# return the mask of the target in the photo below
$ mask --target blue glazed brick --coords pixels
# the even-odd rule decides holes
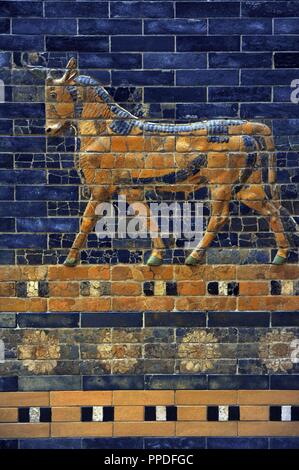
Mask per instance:
[[[0,18],[0,34],[10,33],[10,20],[7,18]]]
[[[74,2],[64,1],[66,2],[59,1],[53,2],[45,2],[45,17],[61,18],[63,11],[63,16],[67,18],[87,17],[91,18],[96,17],[108,17],[108,2],[98,1],[90,1]]]
[[[53,19],[21,19],[17,18],[13,19],[12,26],[12,34],[53,34],[77,34],[77,27],[76,20],[70,19],[63,19],[59,18]]]
[[[209,103],[207,104],[196,104],[192,105],[186,104],[177,104],[177,118],[190,121],[190,116],[192,120],[194,119],[210,119],[224,117],[222,118],[234,117],[238,117],[238,106],[234,104],[228,103],[230,104],[217,104]]]
[[[13,133],[13,122],[12,120],[9,120],[5,121],[0,121],[0,134],[8,135],[12,135]]]
[[[0,103],[0,118],[17,118],[21,116],[24,119],[32,117],[37,118],[44,117],[44,105],[36,103]]]
[[[255,375],[209,375],[208,378],[208,388],[212,390],[265,390],[269,389],[269,376]]]
[[[207,437],[207,448],[210,449],[268,449],[268,438],[264,437],[259,438],[257,437],[249,438],[243,437],[239,437],[233,438],[235,437]]]
[[[74,328],[79,327],[79,313],[19,313],[17,319],[18,326],[21,328]]]
[[[163,438],[159,437],[159,438],[150,437],[144,439],[145,443],[145,449],[204,449],[206,445],[206,438],[202,437],[175,437]]]
[[[47,236],[43,234],[44,235],[28,234],[10,234],[8,235],[4,234],[0,234],[0,248],[47,248]]]
[[[15,137],[7,139],[6,137],[0,137],[0,152],[8,152],[6,151],[14,152],[18,152],[23,151],[25,147],[27,152],[41,152],[45,151],[45,138],[41,137],[34,137],[29,136],[25,137]]]
[[[142,327],[142,314],[133,312],[119,313],[108,313],[102,312],[98,314],[96,313],[81,313],[81,327],[136,327]]]
[[[74,218],[70,218],[66,219],[62,218],[18,218],[17,221],[17,231],[20,232],[55,232],[53,233],[77,232],[79,228],[79,220]]]
[[[290,86],[281,86],[277,87],[273,87],[273,102],[289,102],[292,90]],[[284,124],[286,127],[286,123],[284,119]]]
[[[199,326],[206,326],[206,316],[204,312],[145,312],[145,326],[172,326],[176,327]]]
[[[299,390],[299,375],[271,375],[270,378],[270,388],[273,390]]]
[[[275,53],[274,58],[275,69],[276,68],[299,68],[299,53],[295,52],[291,53]],[[289,100],[290,98],[290,91],[289,93]]]
[[[272,67],[272,53],[239,53],[235,52],[229,53],[216,52],[209,54],[209,64],[210,68],[221,68],[225,69],[229,68],[238,69],[243,67],[246,68],[263,68]]]
[[[257,104],[259,103],[251,104],[245,104],[241,104],[240,114],[241,118],[251,119],[258,118],[272,118],[276,119],[283,118],[287,116],[291,118],[299,118],[299,110],[297,105],[293,103],[277,103]]]
[[[65,390],[63,391],[72,390],[81,390],[81,377],[77,375],[70,376],[64,375],[66,376],[61,375],[57,376],[29,376],[19,377],[19,391],[44,391]]]
[[[164,102],[168,103],[175,102],[191,102],[206,101],[206,92],[205,88],[199,88],[175,87],[169,88],[164,86],[162,91],[161,88],[145,88],[144,93],[144,102],[156,103]]]
[[[6,49],[17,51],[24,51],[28,50],[35,51],[43,50],[44,39],[42,36],[30,35],[12,35],[6,34],[8,35],[0,35],[0,48],[5,50]]]
[[[298,6],[296,1],[259,1],[242,1],[241,15],[244,17],[289,17],[298,16]]]
[[[15,256],[14,251],[10,250],[0,250],[0,264],[3,265],[15,264]]]
[[[45,201],[71,201],[78,200],[78,187],[74,186],[38,186],[30,187],[20,186],[16,186],[16,200],[27,200],[32,201],[36,200]]]
[[[110,376],[107,375],[103,376],[83,376],[83,390],[140,390],[144,389],[144,381],[143,376],[130,375],[116,375]]]
[[[112,71],[112,85],[115,86],[119,85],[123,86],[138,85],[174,85],[174,75],[173,71]]]
[[[97,52],[102,51],[108,51],[109,47],[109,41],[107,37],[95,36],[48,36],[46,39],[46,49],[50,51],[93,51]]]
[[[0,202],[0,216],[3,217],[8,214],[13,217],[22,216],[46,216],[47,214],[47,202],[28,202],[25,204],[20,204],[17,202]]]
[[[299,34],[299,29],[298,18],[275,18],[274,21],[274,34]],[[297,11],[297,15],[298,17],[298,13]]]
[[[1,187],[0,185],[0,200],[7,201],[14,199],[14,188],[12,187]],[[6,213],[7,215],[7,212]]]
[[[242,36],[242,47],[243,51],[296,51],[298,50],[299,36],[269,36],[271,35],[264,36],[258,35],[260,36]]]
[[[208,51],[206,52],[215,51],[240,51],[240,37],[236,36],[224,36],[217,35],[205,37],[203,36],[177,36],[177,51],[182,52],[187,51],[185,52]]]
[[[3,168],[13,168],[13,155],[12,155],[9,153],[1,153],[0,156],[0,167]]]
[[[104,53],[80,53],[79,58],[79,63],[80,67],[90,67],[101,68],[108,69],[106,68],[125,69],[136,69],[141,68],[142,64],[142,59],[141,54],[134,53],[130,54]]]
[[[237,85],[239,82],[238,71],[234,70],[200,70],[192,71],[192,74],[188,69],[183,71],[177,71],[177,85],[185,85],[183,86],[192,85]]]
[[[144,24],[144,28],[145,34],[177,34],[175,35],[184,34],[207,34],[207,20],[185,20],[177,19],[171,20],[145,20]]]
[[[148,51],[159,52],[174,52],[174,38],[169,36],[129,36],[115,36],[111,38],[111,52],[124,52],[128,51],[137,52],[144,52]]]
[[[258,327],[270,327],[270,312],[208,312],[208,327],[238,327],[242,326],[247,327],[253,326]]]
[[[271,437],[270,440],[270,449],[298,449],[299,447],[299,437]]]
[[[292,70],[241,70],[241,84],[244,85],[287,85],[289,86],[292,80],[296,79],[297,75],[298,75],[296,71]]]
[[[13,450],[18,449],[18,440],[6,439],[0,439],[0,450]]]
[[[0,16],[7,17],[18,17],[18,16],[22,17],[26,16],[33,17],[43,17],[43,6],[41,1],[21,1],[23,2],[15,1],[1,1],[1,5]]]
[[[9,67],[11,63],[11,53],[9,52],[2,52],[1,50],[0,55],[0,67]]]
[[[105,438],[82,438],[82,448],[85,449],[142,449],[144,445],[143,438],[139,437],[132,437],[114,438]]]
[[[215,2],[200,2],[196,3],[188,2],[176,2],[176,16],[179,17],[195,18],[204,17],[202,18],[209,17],[240,17],[240,2],[233,2],[217,1]]]
[[[257,102],[264,101],[271,101],[271,87],[237,87],[239,88],[231,87],[209,87],[208,96],[209,101],[213,102],[236,101],[240,102],[245,101],[253,101]]]
[[[0,377],[0,391],[3,392],[11,392],[18,391],[18,377],[12,376],[10,377]]]
[[[90,35],[94,34],[103,35],[109,34],[113,35],[128,34],[142,34],[142,24],[141,20],[123,20],[93,19],[83,19],[79,21],[79,34],[85,34]]]
[[[81,449],[81,438],[53,438],[45,439],[47,438],[42,439],[38,438],[32,439],[29,438],[25,439],[20,439],[19,444],[19,449],[77,449]]]
[[[213,20],[213,19],[209,21],[209,34],[242,34],[240,35],[249,34],[272,34],[272,19],[242,19],[238,18],[234,19],[220,18]]]
[[[173,375],[145,375],[145,388],[149,390],[180,390],[178,389],[186,390],[190,389],[195,390],[206,390],[208,387],[207,376],[203,374],[197,375],[182,375],[177,374]]]
[[[271,315],[271,323],[272,327],[286,327],[299,326],[299,316],[297,311],[289,312],[277,311],[279,312],[272,312]]]
[[[170,53],[166,54],[152,53],[144,53],[144,68],[147,69],[171,68],[176,69],[189,69],[206,68],[207,62],[206,58],[206,54],[194,53]]]
[[[15,230],[15,219],[11,218],[0,218],[0,231],[3,232],[14,232]]]
[[[115,17],[132,18],[172,18],[174,15],[174,10],[172,2],[166,2],[158,1],[154,2],[150,1],[137,1],[133,2],[123,1],[119,1],[115,2],[111,2],[110,7],[110,14],[111,18]]]

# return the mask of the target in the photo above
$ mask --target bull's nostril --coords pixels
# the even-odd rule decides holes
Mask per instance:
[[[51,131],[51,128],[47,128],[46,131],[48,133],[52,132]]]

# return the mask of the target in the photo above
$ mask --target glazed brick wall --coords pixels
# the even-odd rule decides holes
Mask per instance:
[[[81,73],[97,78],[119,102],[135,113],[142,113],[151,119],[181,122],[218,118],[242,118],[263,121],[273,129],[277,154],[277,179],[284,205],[294,217],[298,217],[298,105],[290,102],[291,82],[299,77],[297,69],[299,62],[298,2],[274,1],[212,1],[151,1],[129,2],[125,1],[57,2],[3,1],[1,5],[0,38],[0,78],[5,82],[5,102],[0,104],[0,157],[1,164],[0,187],[0,263],[5,264],[61,264],[79,227],[79,217],[87,201],[79,191],[79,178],[73,163],[73,138],[46,139],[44,133],[44,84],[45,72],[26,69],[23,64],[27,62],[52,68],[64,68],[69,57],[76,56]],[[275,240],[264,219],[255,215],[250,209],[233,201],[230,222],[222,228],[207,255],[207,263],[268,263],[275,255]],[[90,235],[81,256],[82,263],[140,263],[149,255],[149,241],[114,240],[98,244],[95,235]],[[167,249],[166,262],[183,262],[185,255],[178,240],[176,246]],[[205,204],[205,220],[209,215],[208,192],[203,187],[195,196]],[[298,263],[298,248],[294,246],[288,262]]]

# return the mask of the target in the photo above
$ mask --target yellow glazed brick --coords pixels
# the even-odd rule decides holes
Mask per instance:
[[[170,405],[174,404],[174,391],[113,391],[113,404],[116,405]]]
[[[111,405],[112,401],[112,391],[60,391],[50,392],[50,402],[51,406],[65,406],[63,405],[72,406],[93,406],[100,405],[98,406],[107,405]]]
[[[15,406],[19,407],[24,406],[49,406],[49,392],[2,392],[0,395],[0,406],[4,407],[5,406],[11,407]]]
[[[114,420],[117,421],[143,421],[144,417],[144,407],[142,406],[115,406],[114,411]]]
[[[240,390],[238,393],[238,403],[241,405],[278,405],[282,404],[291,405],[299,404],[299,391],[291,391],[283,390],[283,392],[278,390],[265,391],[261,390],[248,391],[246,390]]]
[[[241,436],[298,436],[299,432],[299,422],[238,422],[238,435]]]
[[[18,421],[18,412],[17,408],[0,408],[0,423],[9,422],[13,423]]]
[[[140,423],[124,422],[114,423],[114,436],[175,436],[175,422],[144,422]]]
[[[81,408],[79,407],[70,406],[68,407],[57,407],[59,408],[53,407],[52,410],[52,421],[55,422],[73,422],[80,421],[81,417]]]
[[[177,410],[178,416],[178,421],[205,421],[207,418],[207,408],[204,406],[179,406]]]
[[[211,422],[187,421],[185,422],[181,421],[176,423],[176,435],[179,436],[237,436],[237,422]]]
[[[176,404],[181,405],[190,405],[194,404],[203,405],[229,405],[237,403],[237,391],[217,391],[211,390],[207,391],[189,390],[177,390],[176,393]]]
[[[1,423],[0,426],[0,438],[27,438],[50,437],[50,425],[47,423],[39,423],[33,424],[29,423],[5,424]]]
[[[84,423],[80,422],[74,422],[70,423],[51,423],[51,437],[69,437],[104,436],[112,436],[112,423],[106,422],[88,422]]]
[[[243,421],[268,421],[269,419],[269,407],[267,406],[241,406],[240,409],[240,420]]]

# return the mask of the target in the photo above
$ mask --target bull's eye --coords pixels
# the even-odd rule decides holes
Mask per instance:
[[[53,99],[56,99],[57,97],[57,93],[55,91],[51,91],[50,93],[50,97]]]

